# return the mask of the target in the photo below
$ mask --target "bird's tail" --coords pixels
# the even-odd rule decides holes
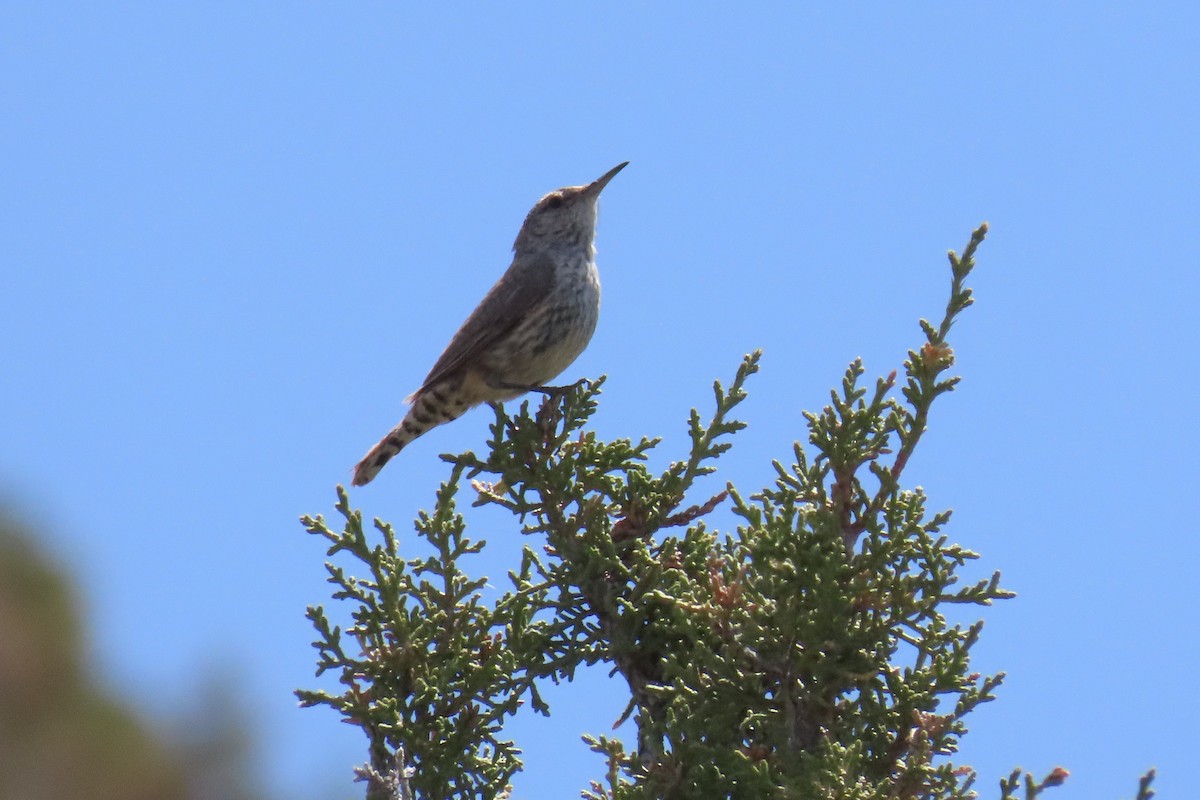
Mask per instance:
[[[451,396],[440,387],[418,392],[413,399],[413,405],[400,424],[393,429],[370,450],[355,467],[352,482],[352,486],[362,486],[373,480],[387,462],[411,442],[432,428],[450,421],[462,415],[472,403],[463,402],[460,398]]]
[[[376,444],[360,461],[355,467],[352,482],[352,486],[362,486],[372,481],[386,463],[397,454],[418,435],[406,430],[402,422]]]

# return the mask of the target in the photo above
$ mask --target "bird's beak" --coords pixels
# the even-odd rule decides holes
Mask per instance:
[[[598,195],[611,179],[631,162],[626,161],[620,164],[610,170],[587,186],[585,193],[591,195]]]

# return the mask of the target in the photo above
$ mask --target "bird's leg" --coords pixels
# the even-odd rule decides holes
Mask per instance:
[[[561,397],[570,391],[590,384],[589,378],[582,378],[571,384],[563,386],[554,386],[513,384],[504,382],[495,385],[499,388],[515,391],[532,392],[536,392],[544,394],[549,398],[553,399]]]
[[[554,429],[560,417],[560,409],[563,398],[571,391],[585,385],[590,385],[590,381],[585,377],[574,383],[564,386],[536,386],[505,383],[497,384],[498,388],[514,391],[537,392],[546,396],[539,408],[535,418],[547,442],[552,438]]]

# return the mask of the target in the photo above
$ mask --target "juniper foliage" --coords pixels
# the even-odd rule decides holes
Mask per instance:
[[[329,541],[328,556],[349,555],[362,575],[327,562],[335,600],[351,603],[353,624],[342,631],[318,605],[307,610],[317,633],[318,675],[332,670],[342,688],[297,692],[304,705],[329,705],[368,735],[369,763],[358,770],[370,798],[504,798],[521,763],[516,745],[503,737],[503,723],[523,702],[548,715],[539,685],[571,679],[578,668],[599,665],[623,677],[630,693],[622,718],[634,718],[637,734],[633,743],[600,733],[584,738],[605,761],[605,775],[582,792],[590,800],[753,798],[973,798],[973,770],[954,761],[969,713],[993,697],[1004,676],[973,673],[968,657],[983,623],[962,625],[946,617],[950,606],[984,606],[1013,595],[999,585],[999,575],[961,586],[958,571],[977,556],[943,534],[951,512],[929,510],[923,490],[902,485],[905,468],[926,430],[934,401],[957,385],[948,334],[973,295],[965,283],[987,229],[981,225],[960,257],[950,251],[951,291],[941,323],[920,322],[925,341],[909,352],[901,373],[866,382],[862,361],[851,363],[825,409],[807,415],[808,447],[795,443],[789,464],[776,460],[774,484],[747,496],[731,485],[713,496],[693,497],[696,480],[711,473],[744,424],[735,417],[749,378],[759,369],[759,352],[745,357],[729,387],[714,384],[714,409],[708,420],[691,411],[689,453],[657,473],[647,463],[659,439],[601,441],[586,425],[597,406],[603,379],[550,395],[534,412],[526,402],[514,416],[497,405],[486,453],[444,456],[451,469],[431,512],[421,512],[414,527],[435,551],[426,559],[403,556],[393,526],[376,519],[371,535],[340,486],[336,511],[345,521],[337,531],[320,516],[302,519],[308,531]],[[455,501],[464,479],[471,479],[477,505],[494,504],[510,511],[530,540],[507,593],[492,603],[484,600],[485,578],[469,576],[463,563],[485,543],[468,538]],[[1001,784],[1002,798],[1012,798],[1023,779],[1026,799],[1062,782],[1066,770],[1057,769],[1039,783],[1019,770]],[[711,530],[704,519],[725,502],[741,522],[733,533]],[[1148,774],[1138,796],[1150,797]]]

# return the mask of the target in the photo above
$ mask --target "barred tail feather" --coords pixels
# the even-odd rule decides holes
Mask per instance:
[[[405,431],[402,424],[392,431],[375,445],[362,459],[355,467],[352,482],[352,486],[363,486],[373,480],[387,462],[401,451],[405,445],[415,437]]]
[[[352,486],[362,486],[373,480],[387,462],[411,442],[432,428],[457,418],[478,401],[469,402],[461,396],[453,396],[443,391],[443,387],[436,386],[429,389],[418,392],[413,401],[413,406],[401,422],[372,448],[355,467],[352,482]]]

